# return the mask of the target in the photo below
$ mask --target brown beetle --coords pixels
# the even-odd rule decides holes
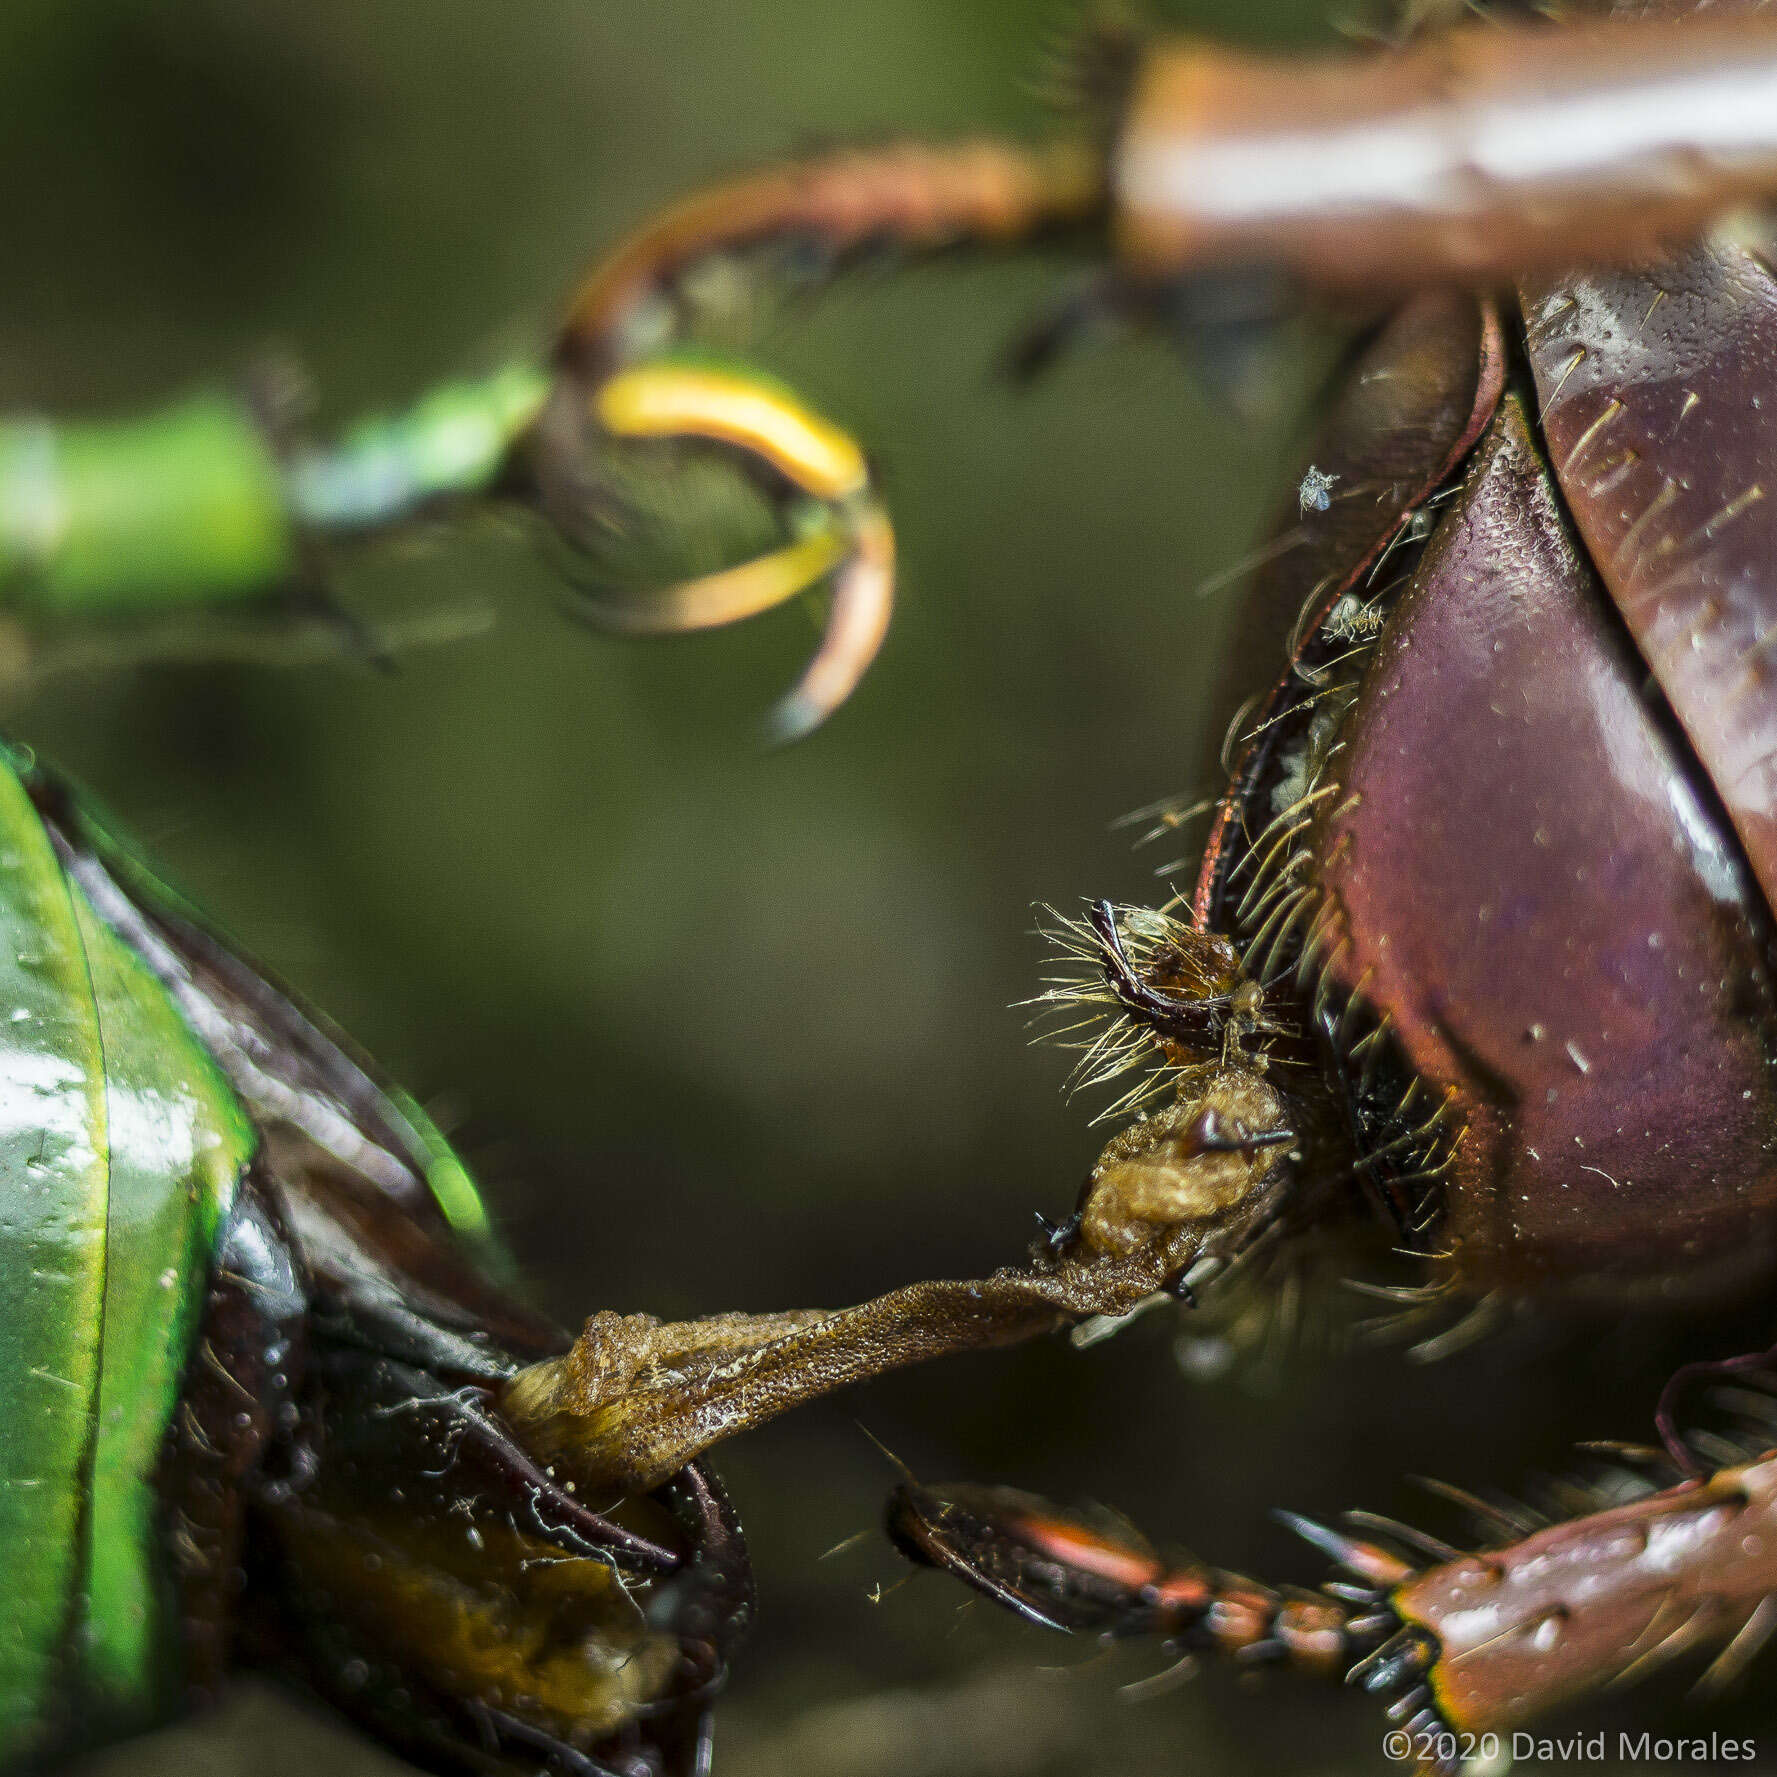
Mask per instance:
[[[930,1355],[1128,1315],[1162,1291],[1190,1298],[1222,1271],[1368,1206],[1425,1273],[1413,1303],[1474,1302],[1479,1318],[1521,1299],[1564,1297],[1632,1307],[1755,1289],[1773,1274],[1776,822],[1767,638],[1776,612],[1769,400],[1777,404],[1777,279],[1763,215],[1713,221],[1777,175],[1777,34],[1755,8],[1670,6],[1604,25],[1452,28],[1391,55],[1277,69],[1188,45],[1105,62],[1103,136],[1036,152],[992,144],[865,151],[755,176],[687,204],[639,236],[587,285],[564,331],[558,389],[533,464],[545,501],[567,507],[611,436],[699,436],[751,448],[778,476],[843,513],[850,541],[827,644],[789,719],[805,727],[856,681],[886,618],[893,544],[863,481],[735,411],[728,391],[675,384],[655,407],[626,369],[689,303],[687,271],[714,255],[812,243],[824,265],[877,240],[925,249],[1111,226],[1120,266],[1095,303],[1189,322],[1301,288],[1405,293],[1368,331],[1302,477],[1299,521],[1254,582],[1249,623],[1287,643],[1285,675],[1244,721],[1193,895],[1158,914],[1101,905],[1061,934],[1074,969],[1046,999],[1104,1013],[1087,1071],[1143,1070],[1131,1107],[1154,1106],[1106,1147],[1073,1216],[1022,1265],[970,1283],[920,1283],[854,1310],[679,1323],[600,1315],[568,1356],[517,1378],[503,1404],[532,1440],[593,1482],[653,1483],[710,1443],[820,1391]],[[1251,1635],[1343,1668],[1381,1627],[1393,1633],[1360,1669],[1417,1733],[1494,1729],[1695,1646],[1737,1668],[1777,1620],[1765,1559],[1768,1464],[1729,1452],[1718,1473],[1422,1570],[1364,1544],[1332,1543],[1374,1588],[1361,1628],[1339,1612]],[[901,1500],[899,1540],[1017,1607],[1095,1570],[1053,1516],[1019,1545],[1003,1500],[948,1494]],[[796,590],[787,572],[680,589],[660,627],[729,620]],[[997,1558],[1007,1539],[1049,1562],[1043,1582]],[[1699,1454],[1663,1416],[1672,1461],[1692,1472]],[[1218,1609],[1219,1581],[1192,1592],[1191,1608]],[[1128,1588],[1152,1604],[1158,1568]]]

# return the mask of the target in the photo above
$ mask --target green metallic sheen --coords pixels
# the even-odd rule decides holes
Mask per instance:
[[[107,1180],[102,1044],[77,917],[56,854],[16,776],[0,773],[0,1116],[0,1367],[8,1397],[0,1422],[0,1547],[8,1552],[8,1607],[0,1616],[0,1765],[18,1761],[44,1736],[48,1711],[66,1680],[82,1581],[82,1523],[96,1445],[105,1275]]]
[[[547,397],[550,377],[540,365],[513,362],[486,376],[435,387],[403,412],[362,422],[332,448],[297,450],[283,461],[244,402],[220,393],[198,394],[140,419],[66,424],[31,415],[0,418],[0,609],[37,619],[151,617],[263,597],[299,579],[299,539],[395,524],[443,499],[485,493],[497,483],[517,442],[535,421]]]
[[[373,418],[352,429],[331,450],[300,453],[289,468],[291,506],[303,521],[319,529],[354,528],[385,524],[440,499],[482,491],[497,478],[518,438],[533,425],[549,393],[550,379],[539,365],[514,362],[479,380],[452,382],[428,392],[403,413]]]
[[[496,1275],[507,1276],[511,1263],[498,1241],[482,1197],[473,1176],[445,1136],[410,1093],[390,1085],[384,1088],[390,1103],[406,1121],[418,1147],[423,1154],[426,1185],[452,1230],[478,1249],[483,1261]]]
[[[146,614],[261,595],[295,571],[295,538],[281,470],[261,427],[240,401],[204,393],[141,419],[63,425],[29,417],[0,421],[0,602],[39,616]]]
[[[385,1111],[396,1124],[404,1124],[429,1191],[452,1230],[473,1245],[480,1260],[495,1276],[509,1276],[512,1262],[498,1238],[473,1175],[436,1124],[410,1092],[385,1080],[377,1082],[385,1098]],[[162,879],[137,845],[115,825],[94,797],[82,794],[78,804],[78,836],[140,907],[165,911],[199,929],[212,930],[202,911],[178,890]],[[27,775],[36,767],[29,748],[0,741],[0,770],[8,765]],[[343,1050],[351,1052],[350,1040],[322,1015],[306,1007],[303,1014]]]
[[[0,1766],[150,1724],[176,1706],[178,1662],[154,1520],[153,1465],[178,1403],[219,1225],[257,1138],[238,1100],[155,977],[99,918],[66,874],[9,755],[0,757],[0,1349],[8,1395],[0,1421],[0,1544],[8,1558],[7,1610],[0,1612]]]
[[[178,1668],[157,1543],[155,1463],[174,1414],[202,1308],[219,1229],[258,1138],[240,1103],[157,980],[75,891],[73,898],[86,953],[104,1052],[109,1171],[105,1295],[97,1442],[86,1534],[88,1611],[82,1648],[86,1697],[111,1733],[156,1719],[177,1692]]]

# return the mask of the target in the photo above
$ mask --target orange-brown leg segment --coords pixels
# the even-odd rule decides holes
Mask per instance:
[[[1713,1654],[1702,1685],[1717,1690],[1737,1678],[1777,1627],[1777,1451],[1534,1530],[1473,1554],[1447,1550],[1420,1567],[1380,1545],[1286,1515],[1287,1521],[1352,1576],[1329,1582],[1321,1594],[1290,1594],[1195,1563],[1172,1569],[1126,1524],[1066,1511],[1010,1488],[901,1486],[890,1499],[888,1531],[902,1552],[923,1565],[938,1567],[1040,1626],[1114,1636],[1154,1636],[1185,1652],[1226,1653],[1244,1663],[1275,1663],[1342,1678],[1382,1698],[1410,1756],[1430,1770],[1455,1772],[1465,1743],[1506,1731],[1598,1690],[1633,1680],[1687,1654]],[[1422,1559],[1440,1545],[1395,1526]]]

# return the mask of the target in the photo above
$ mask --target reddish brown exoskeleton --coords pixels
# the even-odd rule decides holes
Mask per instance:
[[[1140,1068],[1136,1121],[1108,1144],[1071,1218],[1023,1264],[978,1281],[918,1283],[858,1309],[685,1322],[597,1316],[568,1358],[520,1376],[504,1403],[534,1439],[594,1482],[652,1483],[712,1442],[820,1391],[928,1356],[1128,1314],[1162,1292],[1190,1299],[1229,1267],[1363,1217],[1423,1270],[1407,1301],[1491,1311],[1543,1297],[1635,1307],[1768,1288],[1777,1267],[1777,354],[1777,230],[1745,201],[1777,192],[1777,18],[1753,6],[1669,3],[1581,23],[1506,18],[1422,31],[1396,50],[1278,66],[1186,43],[1088,57],[1089,125],[1060,146],[864,150],[736,181],[647,229],[590,283],[571,315],[535,469],[547,493],[615,436],[706,439],[749,449],[779,483],[840,513],[844,547],[765,558],[677,590],[655,619],[676,628],[740,617],[838,567],[834,627],[789,719],[800,728],[844,696],[883,631],[893,542],[856,458],[772,396],[636,368],[695,302],[693,270],[716,257],[795,252],[824,271],[857,247],[1005,244],[1060,232],[1108,235],[1116,263],[1091,303],[1187,327],[1252,318],[1305,291],[1358,304],[1368,322],[1301,477],[1297,513],[1252,583],[1249,623],[1281,651],[1283,673],[1243,722],[1193,892],[1157,913],[1099,905],[1061,933],[1069,962],[1048,1000],[1099,1018],[1088,1071]],[[1419,1734],[1495,1730],[1695,1646],[1737,1670],[1777,1622],[1777,1459],[1684,1441],[1665,1414],[1672,1483],[1551,1525],[1514,1524],[1501,1547],[1418,1559],[1316,1532],[1365,1589],[1297,1603],[1205,1569],[1170,1572],[1139,1547],[1004,1491],[904,1492],[894,1511],[899,1542],[1042,1622],[1134,1630],[1354,1673]]]
[[[1713,1693],[1740,1677],[1774,1626],[1777,1457],[1768,1456],[1665,1486],[1627,1470],[1607,1471],[1596,1490],[1627,1496],[1586,1516],[1550,1524],[1451,1490],[1488,1524],[1493,1540],[1473,1553],[1442,1547],[1407,1527],[1369,1520],[1418,1545],[1414,1562],[1380,1545],[1289,1514],[1278,1514],[1344,1570],[1321,1594],[1288,1593],[1193,1562],[1168,1564],[1128,1525],[1066,1511],[1010,1488],[901,1486],[890,1499],[887,1531],[908,1558],[949,1573],[1034,1624],[1063,1631],[1158,1639],[1179,1657],[1214,1656],[1345,1679],[1382,1698],[1395,1729],[1384,1746],[1392,1758],[1443,1772],[1498,1755],[1507,1729],[1598,1684],[1600,1671],[1627,1677],[1701,1645],[1719,1648],[1705,1681]]]

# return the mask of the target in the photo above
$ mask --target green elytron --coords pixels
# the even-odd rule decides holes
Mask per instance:
[[[155,1720],[174,1659],[163,1593],[153,1467],[176,1407],[217,1235],[256,1140],[240,1101],[145,965],[100,918],[61,860],[10,751],[0,758],[0,1001],[0,1073],[9,1100],[0,1145],[0,1359],[12,1384],[0,1432],[0,1546],[9,1552],[9,1606],[0,1629],[0,1758],[10,1761],[34,1750],[61,1695],[78,1693],[84,1717],[101,1732],[126,1732]]]

